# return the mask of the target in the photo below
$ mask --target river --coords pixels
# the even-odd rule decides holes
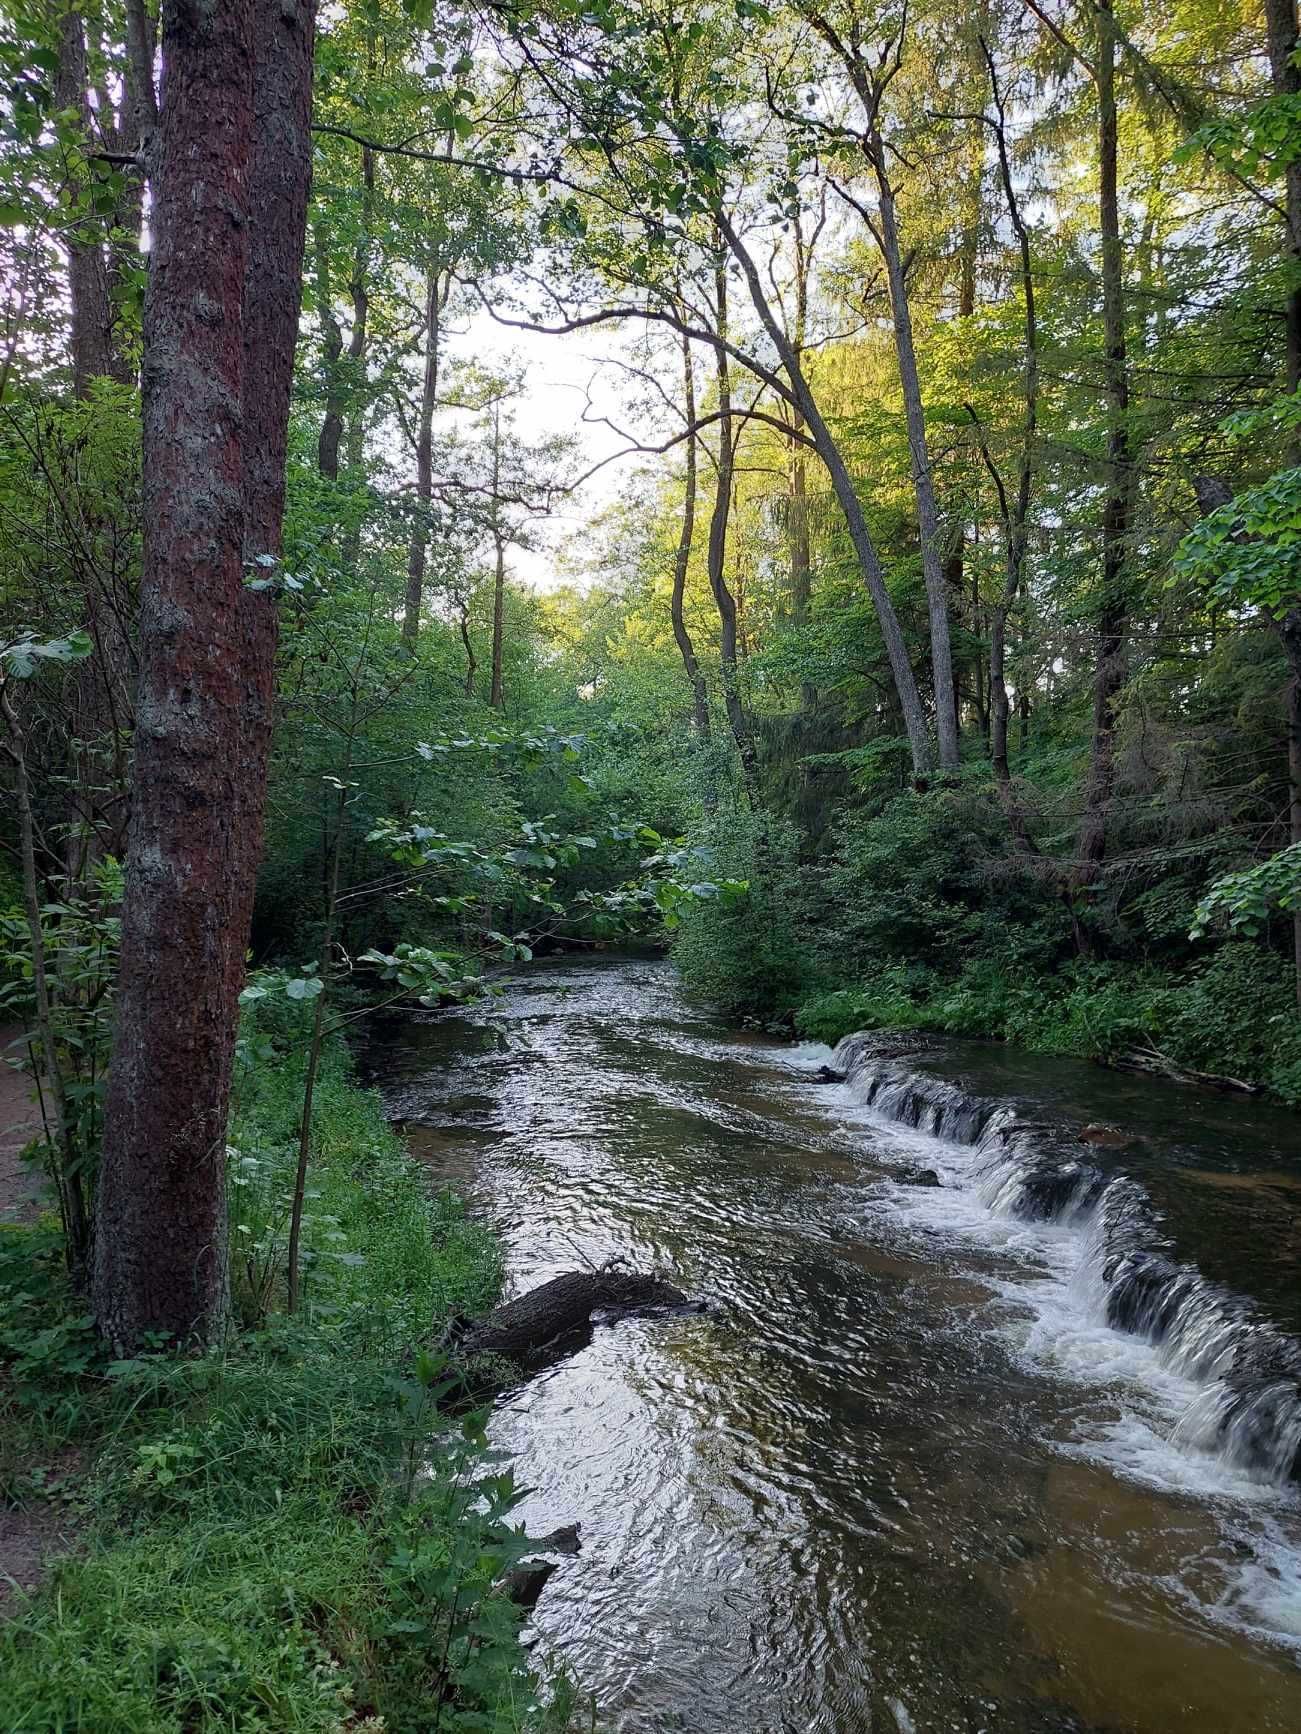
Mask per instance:
[[[597,1327],[590,1346],[502,1398],[491,1431],[529,1493],[519,1513],[536,1533],[579,1521],[583,1550],[552,1577],[534,1616],[539,1653],[568,1668],[595,1703],[597,1728],[628,1734],[1295,1734],[1301,1727],[1301,1502],[1282,1456],[1293,1444],[1273,1380],[1264,1452],[1255,1387],[1251,1444],[1206,1412],[1230,1330],[1197,1289],[1196,1331],[1136,1308],[1134,1275],[1195,1253],[1274,1315],[1245,1308],[1229,1325],[1283,1345],[1297,1288],[1297,1121],[1278,1111],[973,1044],[946,1044],[922,1073],[841,1047],[847,1082],[820,1085],[811,1074],[830,1054],[728,1029],[685,1000],[667,963],[613,959],[539,964],[488,1007],[408,1021],[370,1047],[368,1065],[435,1181],[457,1186],[504,1238],[510,1292],[611,1256],[663,1270],[710,1306],[707,1314]],[[1086,1119],[1145,1133],[1135,1152],[1098,1155],[1106,1176],[1136,1175],[1100,1197],[1096,1175],[1036,1219],[1011,1157]],[[1115,1242],[1114,1199],[1142,1198],[1142,1233],[1174,1220],[1180,1244],[1151,1253]],[[955,1083],[1005,1106],[973,1116]],[[936,1171],[940,1187],[910,1183],[917,1164]]]

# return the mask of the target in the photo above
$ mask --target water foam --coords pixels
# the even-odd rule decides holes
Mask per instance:
[[[1085,1147],[1003,1105],[974,1097],[951,1083],[911,1070],[892,1042],[857,1034],[829,1051],[806,1044],[790,1057],[802,1069],[827,1066],[844,1077],[833,1098],[839,1111],[872,1128],[874,1145],[894,1154],[901,1170],[923,1164],[941,1175],[940,1188],[886,1181],[873,1191],[873,1209],[884,1205],[912,1231],[1005,1252],[1016,1260],[1014,1275],[986,1279],[1007,1307],[999,1327],[1020,1359],[1081,1392],[1081,1404],[1065,1406],[1057,1451],[1169,1496],[1196,1500],[1213,1510],[1223,1545],[1185,1560],[1166,1587],[1196,1616],[1301,1654],[1301,1557],[1297,1529],[1301,1493],[1301,1346],[1263,1318],[1250,1300],[1205,1280],[1193,1266],[1177,1261],[1147,1192],[1129,1176],[1104,1174]]]
[[[1069,1231],[1062,1255],[1073,1263],[1069,1307],[1050,1306],[1040,1297],[1037,1353],[1058,1362],[1073,1354],[1098,1369],[1124,1361],[1115,1337],[1135,1338],[1145,1348],[1143,1373],[1172,1375],[1167,1394],[1183,1393],[1183,1406],[1170,1431],[1176,1449],[1218,1457],[1230,1468],[1278,1487],[1301,1479],[1301,1345],[1268,1322],[1249,1299],[1207,1281],[1195,1267],[1177,1260],[1146,1192],[1128,1175],[1108,1176],[1059,1130],[1023,1120],[1005,1106],[971,1095],[955,1084],[913,1071],[865,1034],[843,1039],[830,1061],[851,1097],[887,1119],[961,1148],[967,1159],[949,1163],[946,1178],[996,1218]],[[1070,1326],[1064,1313],[1081,1315]]]

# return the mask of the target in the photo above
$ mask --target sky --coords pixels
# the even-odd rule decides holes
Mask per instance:
[[[627,448],[629,441],[597,418],[607,416],[632,437],[648,442],[664,440],[670,431],[668,420],[639,411],[630,399],[626,375],[608,361],[625,352],[627,340],[613,328],[558,336],[501,327],[485,310],[474,315],[450,347],[453,355],[490,368],[513,359],[526,368],[525,391],[514,412],[518,431],[528,443],[559,434],[573,435],[579,444],[571,469],[576,476]],[[673,461],[670,455],[661,460],[634,453],[607,464],[558,506],[555,516],[537,525],[536,548],[511,548],[508,567],[513,578],[542,590],[572,577],[556,569],[559,556],[581,550],[581,534],[601,510],[616,499],[639,464]]]

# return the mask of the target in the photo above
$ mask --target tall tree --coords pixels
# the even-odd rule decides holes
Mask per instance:
[[[446,272],[436,248],[431,254],[425,271],[423,340],[424,362],[416,435],[416,510],[409,551],[402,631],[405,642],[413,645],[418,636],[424,592],[433,487],[432,432],[438,392],[441,321],[451,287],[450,273]]]
[[[728,529],[732,505],[736,443],[729,355],[727,350],[728,314],[726,252],[720,248],[714,270],[714,304],[715,330],[722,341],[716,350],[717,442],[715,488],[708,535],[707,562],[709,580],[720,622],[720,657],[725,708],[738,755],[744,785],[752,806],[756,799],[755,755],[752,730],[740,690],[738,651],[738,620],[736,599],[727,581],[726,564]]]
[[[688,432],[685,448],[685,470],[682,515],[674,562],[671,598],[671,617],[674,636],[692,692],[694,726],[699,740],[708,740],[711,735],[707,688],[692,638],[685,619],[685,594],[694,534],[698,481],[697,441],[693,431],[697,418],[694,364],[690,339],[681,337],[683,369],[683,406]]]
[[[179,1340],[210,1338],[226,1310],[225,1135],[238,1006],[261,835],[276,633],[273,591],[247,588],[247,571],[268,572],[279,554],[290,381],[299,303],[310,162],[310,105],[314,18],[313,0],[239,0],[207,10],[168,0],[162,17],[163,83],[151,222],[153,238],[144,335],[145,546],[140,629],[141,671],[116,1024],[97,1203],[93,1298],[99,1328],[119,1352],[132,1350],[148,1332]]]
[[[876,219],[858,200],[853,201],[871,231],[885,263],[900,384],[902,388],[930,628],[930,643],[940,767],[954,770],[959,764],[958,730],[946,580],[934,478],[927,437],[906,268],[895,193],[883,129],[883,105],[889,86],[901,67],[907,14],[886,25],[853,12],[842,31],[817,6],[809,6],[805,14],[842,64],[862,108],[864,125],[859,144],[874,177],[878,200]],[[875,63],[868,56],[866,42],[876,44],[883,32],[886,38]]]

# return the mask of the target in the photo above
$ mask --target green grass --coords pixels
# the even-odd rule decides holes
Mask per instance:
[[[1036,1051],[1110,1062],[1127,1049],[1151,1046],[1179,1066],[1263,1084],[1279,1101],[1301,1107],[1301,1029],[1289,966],[1249,945],[1222,946],[1204,965],[1177,973],[1130,964],[1072,963],[1051,975],[986,959],[971,962],[956,979],[946,980],[926,968],[884,965],[862,986],[841,987],[806,996],[797,1009],[794,1023],[802,1035],[831,1044],[856,1029],[901,1028],[997,1038]]]
[[[219,1350],[108,1363],[64,1281],[57,1233],[49,1225],[0,1233],[0,1497],[19,1502],[48,1496],[55,1469],[75,1449],[81,1469],[57,1490],[81,1526],[81,1543],[0,1629],[5,1734],[156,1734],[440,1730],[445,1734],[498,1734],[563,1725],[571,1705],[562,1682],[546,1709],[517,1639],[518,1610],[492,1586],[525,1548],[510,1516],[517,1495],[485,1447],[485,1412],[464,1410],[443,1358],[425,1348],[451,1313],[489,1305],[500,1283],[496,1246],[449,1198],[433,1199],[339,1049],[330,1053],[316,1121],[306,1308],[292,1321],[276,1311],[300,1061],[260,1042],[260,1058],[246,1066],[231,1138],[249,1182],[232,1190],[232,1222],[267,1265],[262,1318],[245,1274],[235,1284],[247,1321]]]

